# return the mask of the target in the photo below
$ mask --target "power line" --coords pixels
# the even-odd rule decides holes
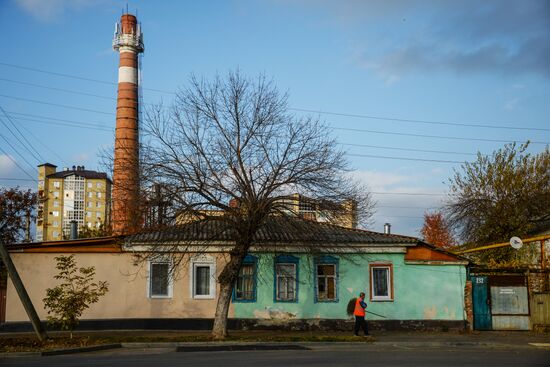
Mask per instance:
[[[118,85],[118,83],[79,76],[75,75],[49,71],[41,69],[34,68],[17,65],[3,62],[0,62],[0,65],[6,66],[14,68],[36,72],[52,75],[69,78],[92,82],[108,85]],[[166,91],[157,89],[149,88],[144,88],[142,89],[147,90],[167,94],[175,94],[175,92]]]
[[[411,158],[403,157],[381,156],[377,155],[357,154],[353,154],[347,153],[345,154],[349,156],[360,157],[372,158],[383,159],[401,160],[412,161],[418,161],[427,162],[444,163],[459,164],[466,163],[463,161],[440,160],[435,159],[431,159]]]
[[[60,104],[42,101],[31,99],[0,94],[0,97],[8,98],[18,100],[30,102],[40,104],[49,105],[59,107],[76,110],[96,113],[108,115],[115,115],[115,113],[108,112],[91,109],[84,108],[67,105]]]
[[[446,139],[472,141],[498,142],[503,143],[507,143],[518,142],[516,141],[492,139],[474,138],[448,136],[441,136],[422,134],[418,134],[404,133],[381,131],[362,129],[344,128],[332,127],[333,129],[338,130],[361,132],[365,132],[379,134],[392,135],[409,136],[429,138]],[[108,112],[85,108],[48,102],[0,94],[1,97],[41,104],[48,105],[82,111],[91,112],[113,116],[117,114]],[[548,145],[550,143],[546,142],[531,141],[532,144],[539,144]]]
[[[34,138],[36,142],[37,142],[53,154],[61,161],[67,166],[69,166],[69,163],[62,158],[58,153],[50,148],[33,134],[30,130],[25,127],[23,126],[25,125],[20,125],[26,132]],[[43,158],[43,162],[45,161]]]
[[[410,216],[392,215],[378,215],[381,217],[398,218],[402,218],[419,219],[423,219],[423,217],[417,216]]]
[[[5,81],[18,84],[24,85],[31,86],[44,89],[57,91],[67,93],[86,96],[89,97],[93,97],[102,99],[107,100],[116,101],[117,99],[116,97],[112,97],[101,95],[74,90],[62,88],[52,87],[33,83],[18,81],[10,79],[0,78],[0,81]],[[155,104],[137,101],[133,103],[138,104],[153,105]]]
[[[2,106],[0,106],[0,109],[9,122],[13,127],[16,130],[26,143],[26,146],[21,140],[11,129],[5,122],[4,119],[0,119],[0,121],[8,130],[21,144],[24,149],[34,157],[37,161],[44,160],[41,155],[27,139],[24,134],[22,134],[18,127],[6,112]]]
[[[115,130],[109,128],[98,126],[100,125],[83,125],[67,123],[51,121],[46,121],[28,118],[18,117],[12,117],[17,120],[28,121],[29,121],[41,123],[49,125],[64,126],[76,128],[88,129],[108,132],[112,132]]]
[[[0,135],[13,150],[29,167],[34,170],[34,166],[25,158],[25,156],[20,153],[10,142],[4,135],[0,134]]]
[[[99,98],[109,100],[115,100],[117,98],[100,95],[89,93],[73,90],[67,89],[48,86],[33,83],[18,81],[12,79],[0,78],[0,81],[8,82],[23,85],[50,90],[58,91],[86,96]]]
[[[382,205],[382,206],[377,205],[376,208],[383,208],[402,209],[424,209],[426,210],[431,209],[435,209],[438,207],[427,207],[409,206],[386,206]]]
[[[370,130],[365,129],[345,128],[332,127],[333,129],[338,130],[361,132],[390,135],[394,135],[409,136],[429,138],[446,139],[457,140],[494,142],[505,143],[513,143],[522,142],[524,141],[506,140],[491,139],[475,138],[459,137],[451,136],[442,136],[421,134],[403,133],[382,131]],[[530,143],[535,144],[541,144],[546,145],[550,144],[550,143],[546,142],[530,141]]]
[[[36,180],[34,179],[16,178],[6,177],[0,177],[0,181],[31,181],[36,182]]]
[[[359,114],[354,114],[314,110],[297,108],[289,108],[289,110],[312,113],[324,114],[331,115],[367,119],[371,119],[389,121],[405,122],[409,123],[426,124],[437,125],[458,126],[465,127],[484,128],[501,129],[518,130],[541,131],[550,131],[550,128],[519,127],[515,126],[502,126],[473,123],[464,123],[440,121],[413,119],[397,118]]]
[[[383,116],[326,111],[301,108],[289,108],[289,110],[304,112],[330,115],[366,119],[371,119],[387,121],[392,121],[421,124],[441,125],[467,127],[516,130],[537,131],[550,131],[550,128],[542,128],[518,126],[503,126],[494,124],[470,123],[452,122],[450,121],[398,118]],[[0,62],[0,65],[25,70],[63,77],[110,85],[118,85],[118,83],[91,78],[34,68],[18,65],[2,62]],[[2,78],[0,80],[47,89],[90,96],[107,99],[114,99],[116,98],[87,93],[78,91],[52,87],[31,83]],[[166,94],[177,94],[173,91],[169,91],[151,88],[141,87],[142,89]]]
[[[397,195],[416,196],[445,196],[445,194],[443,193],[423,193],[403,192],[378,192],[372,191],[369,193],[373,194],[382,195]]]
[[[8,154],[5,150],[0,147],[0,152],[1,152],[7,157],[19,168],[20,168],[23,173],[24,173],[34,181],[36,181],[19,163]],[[11,145],[0,133],[0,137],[4,138],[9,145],[11,146]]]
[[[37,118],[57,121],[73,123],[78,124],[85,126],[95,127],[113,130],[113,128],[110,128],[106,125],[110,125],[112,123],[104,122],[97,122],[94,124],[89,123],[80,121],[64,119],[62,119],[54,117],[24,113],[17,112],[13,111],[7,111],[11,116],[15,115],[32,117]]]
[[[381,149],[393,150],[408,151],[419,152],[434,153],[443,154],[447,154],[466,155],[477,156],[477,153],[458,152],[448,151],[430,150],[418,149],[409,148],[395,147],[384,146],[370,145],[359,144],[345,143],[340,143],[341,145],[350,146],[361,147]]]

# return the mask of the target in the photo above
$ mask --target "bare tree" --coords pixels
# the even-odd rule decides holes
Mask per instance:
[[[227,262],[218,277],[220,289],[212,334],[216,338],[224,338],[227,334],[227,316],[233,287],[244,259],[253,243],[255,234],[269,216],[275,215],[283,219],[297,214],[288,203],[295,199],[294,192],[308,197],[326,221],[334,220],[347,211],[358,211],[368,217],[372,212],[373,203],[367,190],[350,180],[344,155],[328,129],[320,122],[311,118],[298,118],[288,113],[287,95],[280,94],[272,82],[261,76],[253,80],[245,77],[237,71],[209,82],[192,76],[189,88],[179,91],[170,110],[159,106],[146,111],[144,129],[147,147],[147,157],[144,161],[149,177],[162,184],[173,206],[181,218],[208,219],[214,217],[229,227],[235,235],[234,246],[229,254]]]

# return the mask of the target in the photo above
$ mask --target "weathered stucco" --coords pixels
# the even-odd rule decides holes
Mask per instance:
[[[84,312],[82,319],[143,318],[213,318],[217,299],[193,299],[190,290],[188,263],[182,265],[183,269],[173,283],[172,298],[148,298],[147,266],[134,266],[133,256],[128,253],[81,253],[74,254],[78,267],[96,266],[96,280],[105,280],[109,282],[109,292],[96,303]],[[53,278],[57,274],[55,257],[61,254],[43,253],[11,253],[12,258],[40,318],[46,320],[47,314],[44,309],[42,300],[46,294],[46,289],[54,286],[58,282]],[[6,321],[29,321],[21,303],[11,281],[8,281]],[[218,257],[217,269],[218,273],[222,267],[223,257]]]
[[[255,302],[235,302],[230,306],[229,317],[240,319],[256,319],[261,323],[275,325],[293,320],[305,320],[347,319],[346,308],[348,300],[362,291],[369,295],[369,263],[392,263],[394,301],[371,302],[367,296],[368,310],[386,316],[388,320],[442,320],[459,321],[464,319],[464,293],[465,267],[461,265],[429,265],[405,264],[403,253],[396,254],[332,255],[339,259],[338,302],[315,302],[313,259],[305,255],[295,255],[299,260],[298,303],[274,302],[274,254],[258,254],[257,298]],[[96,266],[96,280],[108,280],[109,292],[96,303],[84,312],[82,319],[181,318],[213,318],[217,299],[193,299],[190,290],[189,272],[190,262],[183,262],[177,278],[173,281],[171,298],[148,298],[147,266],[135,267],[131,253],[79,253],[75,255],[78,266]],[[49,253],[12,253],[12,257],[41,319],[47,318],[42,300],[45,296],[46,288],[55,286],[55,257],[59,254]],[[11,322],[28,320],[11,282],[8,282],[6,321]],[[222,270],[225,259],[222,255],[211,254],[216,260],[217,274]],[[369,313],[366,318],[373,320],[385,320]]]
[[[394,301],[370,302],[367,295],[368,310],[383,315],[392,320],[464,320],[464,293],[465,267],[461,265],[414,265],[404,264],[404,254],[376,254],[339,256],[338,302],[315,302],[313,261],[305,255],[299,255],[299,286],[297,303],[274,302],[274,256],[269,254],[258,255],[258,278],[256,302],[234,303],[235,318],[248,318],[265,319],[265,323],[299,319],[347,319],[346,308],[349,299],[355,297],[362,291],[369,295],[369,263],[392,263],[393,267]],[[367,314],[368,319],[383,319],[371,314]]]

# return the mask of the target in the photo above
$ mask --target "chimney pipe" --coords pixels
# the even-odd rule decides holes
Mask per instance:
[[[384,226],[384,234],[391,234],[391,224],[389,223],[385,223]]]
[[[77,239],[78,237],[78,229],[77,224],[78,224],[76,220],[72,220],[70,223],[70,239],[73,240]]]
[[[139,211],[139,123],[138,119],[139,115],[138,74],[139,66],[138,54],[144,52],[142,31],[137,27],[138,22],[134,15],[126,13],[121,16],[120,23],[116,27],[113,42],[113,48],[120,53],[118,76],[118,86],[113,177],[112,206],[112,224],[113,234],[127,234],[137,231],[140,222]]]

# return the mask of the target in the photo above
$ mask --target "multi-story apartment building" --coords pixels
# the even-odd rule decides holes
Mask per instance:
[[[103,225],[108,225],[110,219],[111,189],[112,183],[105,173],[87,170],[82,166],[73,166],[72,169],[66,168],[62,171],[56,172],[57,165],[46,163],[38,166],[38,196],[39,200],[37,216],[36,237],[37,241],[46,241],[68,239],[70,234],[71,221],[76,221],[79,229],[84,226],[98,228]]]
[[[328,202],[322,203],[318,201],[296,193],[290,195],[287,199],[281,200],[281,209],[291,216],[295,216],[313,221],[329,223],[352,229],[357,228],[358,223],[357,212],[357,204],[351,200],[347,200],[339,204]],[[221,216],[225,212],[218,210],[201,210],[195,214],[183,213],[176,216],[176,223],[181,225],[201,218],[201,214],[210,217]],[[236,207],[240,204],[234,199],[229,202],[230,206]]]

